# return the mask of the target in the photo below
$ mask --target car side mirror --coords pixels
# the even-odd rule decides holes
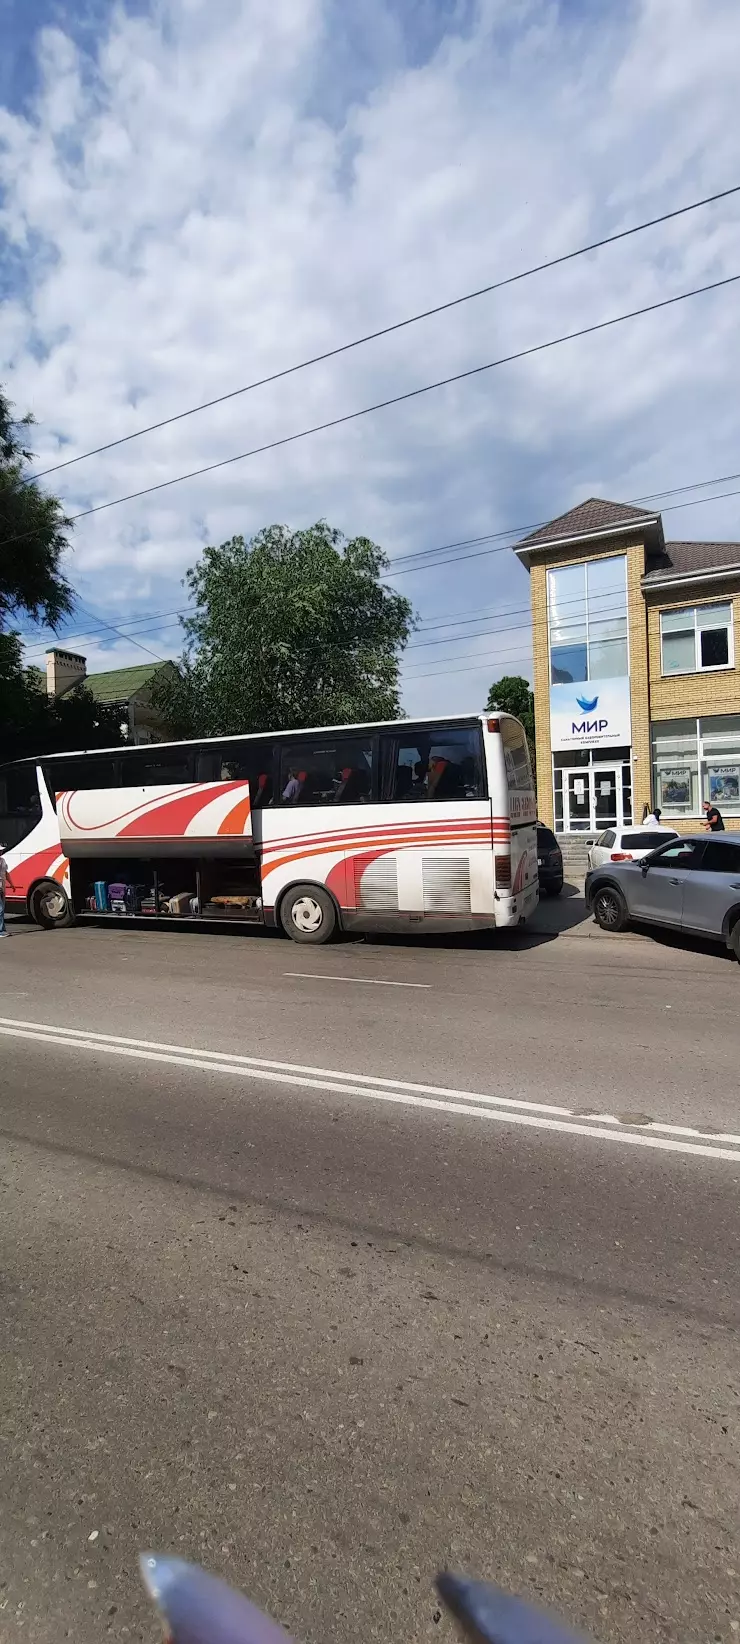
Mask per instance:
[[[643,877],[646,877],[648,872],[649,867],[649,863],[647,860],[643,860],[641,864],[641,872]]]

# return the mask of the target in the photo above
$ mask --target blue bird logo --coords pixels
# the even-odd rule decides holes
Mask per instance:
[[[576,699],[579,707],[585,713],[592,713],[596,708],[599,700],[598,696],[591,700],[587,700],[580,697]]]

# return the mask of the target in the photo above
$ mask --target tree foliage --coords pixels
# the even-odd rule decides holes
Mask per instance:
[[[0,634],[0,761],[73,749],[117,746],[123,742],[120,708],[113,704],[99,704],[84,685],[75,687],[60,698],[50,698],[47,694],[44,676],[37,670],[23,671],[18,636]]]
[[[302,531],[274,524],[247,541],[241,535],[206,551],[185,578],[196,610],[182,622],[188,639],[176,680],[163,678],[155,687],[158,706],[181,734],[227,734],[399,717],[399,656],[414,622],[409,601],[385,587],[381,579],[388,562],[381,549],[364,536],[347,540],[323,520]]]
[[[52,628],[73,609],[73,592],[61,566],[68,543],[66,534],[69,523],[58,500],[29,479],[32,454],[26,444],[33,417],[14,420],[9,402],[0,391],[0,758],[5,759],[75,747],[111,745],[122,741],[117,709],[97,704],[84,685],[55,700],[47,696],[44,676],[37,670],[24,668],[21,639],[10,625],[21,613]]]
[[[486,704],[486,712],[500,711],[511,714],[520,720],[524,727],[527,737],[533,769],[536,770],[534,695],[527,679],[522,676],[503,676],[491,685]]]
[[[13,418],[10,403],[0,391],[0,627],[7,627],[8,619],[23,612],[53,628],[74,607],[72,590],[61,568],[62,555],[68,546],[67,533],[70,524],[58,500],[28,479],[32,454],[26,445],[26,435],[34,420],[29,414],[19,421]]]

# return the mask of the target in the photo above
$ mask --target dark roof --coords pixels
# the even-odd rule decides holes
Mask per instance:
[[[82,682],[88,688],[95,699],[100,702],[127,702],[152,680],[161,669],[169,665],[165,662],[129,667],[86,676]]]
[[[632,505],[592,497],[531,533],[517,545],[517,552],[559,541],[568,541],[582,536],[586,537],[607,532],[612,525],[616,531],[631,523],[659,524],[659,516]]]
[[[655,578],[656,582],[671,576],[689,575],[700,572],[740,565],[740,542],[710,542],[691,541],[687,542],[666,542],[660,550],[649,552],[647,557],[645,583]]]

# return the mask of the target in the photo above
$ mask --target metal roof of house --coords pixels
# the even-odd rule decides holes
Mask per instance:
[[[721,574],[723,569],[732,569],[740,567],[740,542],[725,541],[717,542],[690,541],[686,542],[665,542],[661,550],[648,552],[646,573],[643,579],[643,586],[649,586],[654,582],[658,584],[665,579],[704,573],[714,570]]]
[[[648,512],[636,506],[592,497],[530,533],[515,546],[515,552],[525,565],[529,566],[532,555],[541,550],[558,545],[571,545],[579,541],[639,530],[644,532],[646,541],[654,541],[659,548],[663,542],[662,524],[659,514]]]
[[[95,699],[101,702],[128,702],[144,687],[149,684],[154,677],[168,663],[152,663],[88,675],[81,682],[91,693]]]

